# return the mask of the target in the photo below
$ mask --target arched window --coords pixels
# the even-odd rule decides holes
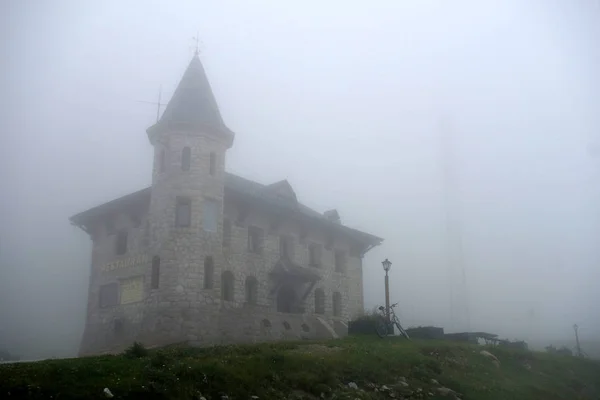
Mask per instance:
[[[245,285],[245,293],[246,303],[249,304],[255,305],[257,302],[257,288],[258,284],[256,278],[252,276],[250,276],[246,278]]]
[[[152,259],[152,265],[151,284],[151,288],[156,290],[159,286],[160,266],[160,257],[155,255]]]
[[[184,147],[182,151],[182,162],[181,167],[183,171],[188,171],[190,170],[191,160],[191,148],[189,147]]]
[[[338,292],[334,292],[333,297],[333,315],[338,317],[341,316],[342,312],[342,303],[341,294]]]
[[[213,152],[211,152],[210,155],[209,168],[209,172],[211,176],[213,176],[215,175],[216,167],[216,154]]]
[[[234,277],[232,271],[226,271],[222,273],[221,280],[221,284],[222,288],[221,293],[222,300],[229,301],[234,301]]]
[[[314,294],[315,304],[315,313],[318,314],[324,314],[325,312],[325,295],[323,289],[319,288],[317,289],[316,289]]]
[[[212,256],[206,256],[204,260],[204,289],[212,289],[213,287],[214,268],[214,264]]]

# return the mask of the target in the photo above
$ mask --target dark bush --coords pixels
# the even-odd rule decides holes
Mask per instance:
[[[359,317],[354,320],[349,322],[348,327],[348,334],[365,334],[376,335],[376,331],[375,329],[377,320],[381,317],[375,313],[369,313],[371,314],[366,314]]]
[[[144,345],[138,342],[134,342],[130,347],[125,350],[123,354],[125,357],[132,358],[140,358],[147,357],[148,355],[148,351],[144,346]]]

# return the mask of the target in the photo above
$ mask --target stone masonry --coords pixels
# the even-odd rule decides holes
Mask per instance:
[[[380,238],[343,226],[334,210],[321,214],[300,204],[287,181],[263,185],[225,172],[227,150],[233,145],[234,134],[224,125],[200,60],[195,55],[159,122],[148,129],[148,136],[155,149],[152,186],[76,215],[70,220],[89,234],[93,242],[86,325],[80,348],[81,355],[119,351],[137,340],[150,347],[182,342],[200,345],[338,336],[347,333],[347,320],[363,312],[362,258],[367,251],[381,242]]]

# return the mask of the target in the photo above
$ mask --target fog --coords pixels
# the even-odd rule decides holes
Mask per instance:
[[[74,1],[7,1],[0,4],[2,106],[0,110],[0,347],[27,358],[75,356],[83,330],[86,309],[91,243],[86,234],[68,223],[71,215],[150,185],[153,150],[144,131],[156,120],[156,107],[139,101],[156,101],[160,84],[168,101],[193,53],[192,37],[199,33],[201,58],[226,123],[237,135],[227,160],[228,171],[266,184],[287,178],[302,202],[319,211],[337,208],[344,224],[386,238],[364,260],[365,309],[384,303],[382,259],[390,258],[391,301],[400,301],[400,316],[405,326],[434,325],[451,329],[487,331],[540,346],[561,341],[573,347],[573,323],[579,324],[582,342],[600,341],[600,267],[600,159],[589,150],[600,141],[600,5],[593,1],[349,1],[118,1],[84,2]],[[451,135],[453,162],[444,164],[441,135]],[[449,190],[444,190],[444,167],[451,164],[453,176]],[[457,220],[449,240],[445,210]],[[449,256],[462,241],[462,264]]]

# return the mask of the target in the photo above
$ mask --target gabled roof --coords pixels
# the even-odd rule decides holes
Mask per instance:
[[[154,131],[173,129],[190,129],[195,130],[200,129],[229,134],[233,133],[225,126],[214,95],[202,64],[196,53],[192,59],[159,121],[147,130],[149,134]]]
[[[268,190],[270,185],[264,185],[227,172],[225,178],[225,198],[236,197],[264,209],[268,212],[283,212],[296,218],[318,224],[322,227],[352,237],[359,242],[371,245],[379,245],[384,239],[330,221],[322,214],[298,202],[292,202],[280,196],[278,191]],[[151,186],[141,190],[95,207],[80,213],[70,218],[71,223],[78,226],[87,231],[88,226],[113,212],[137,205],[141,206],[150,202]]]
[[[293,202],[297,202],[297,198],[295,193],[291,186],[287,180],[282,180],[266,186],[265,185],[263,190],[268,191],[272,194],[280,197],[280,198],[289,200]]]

